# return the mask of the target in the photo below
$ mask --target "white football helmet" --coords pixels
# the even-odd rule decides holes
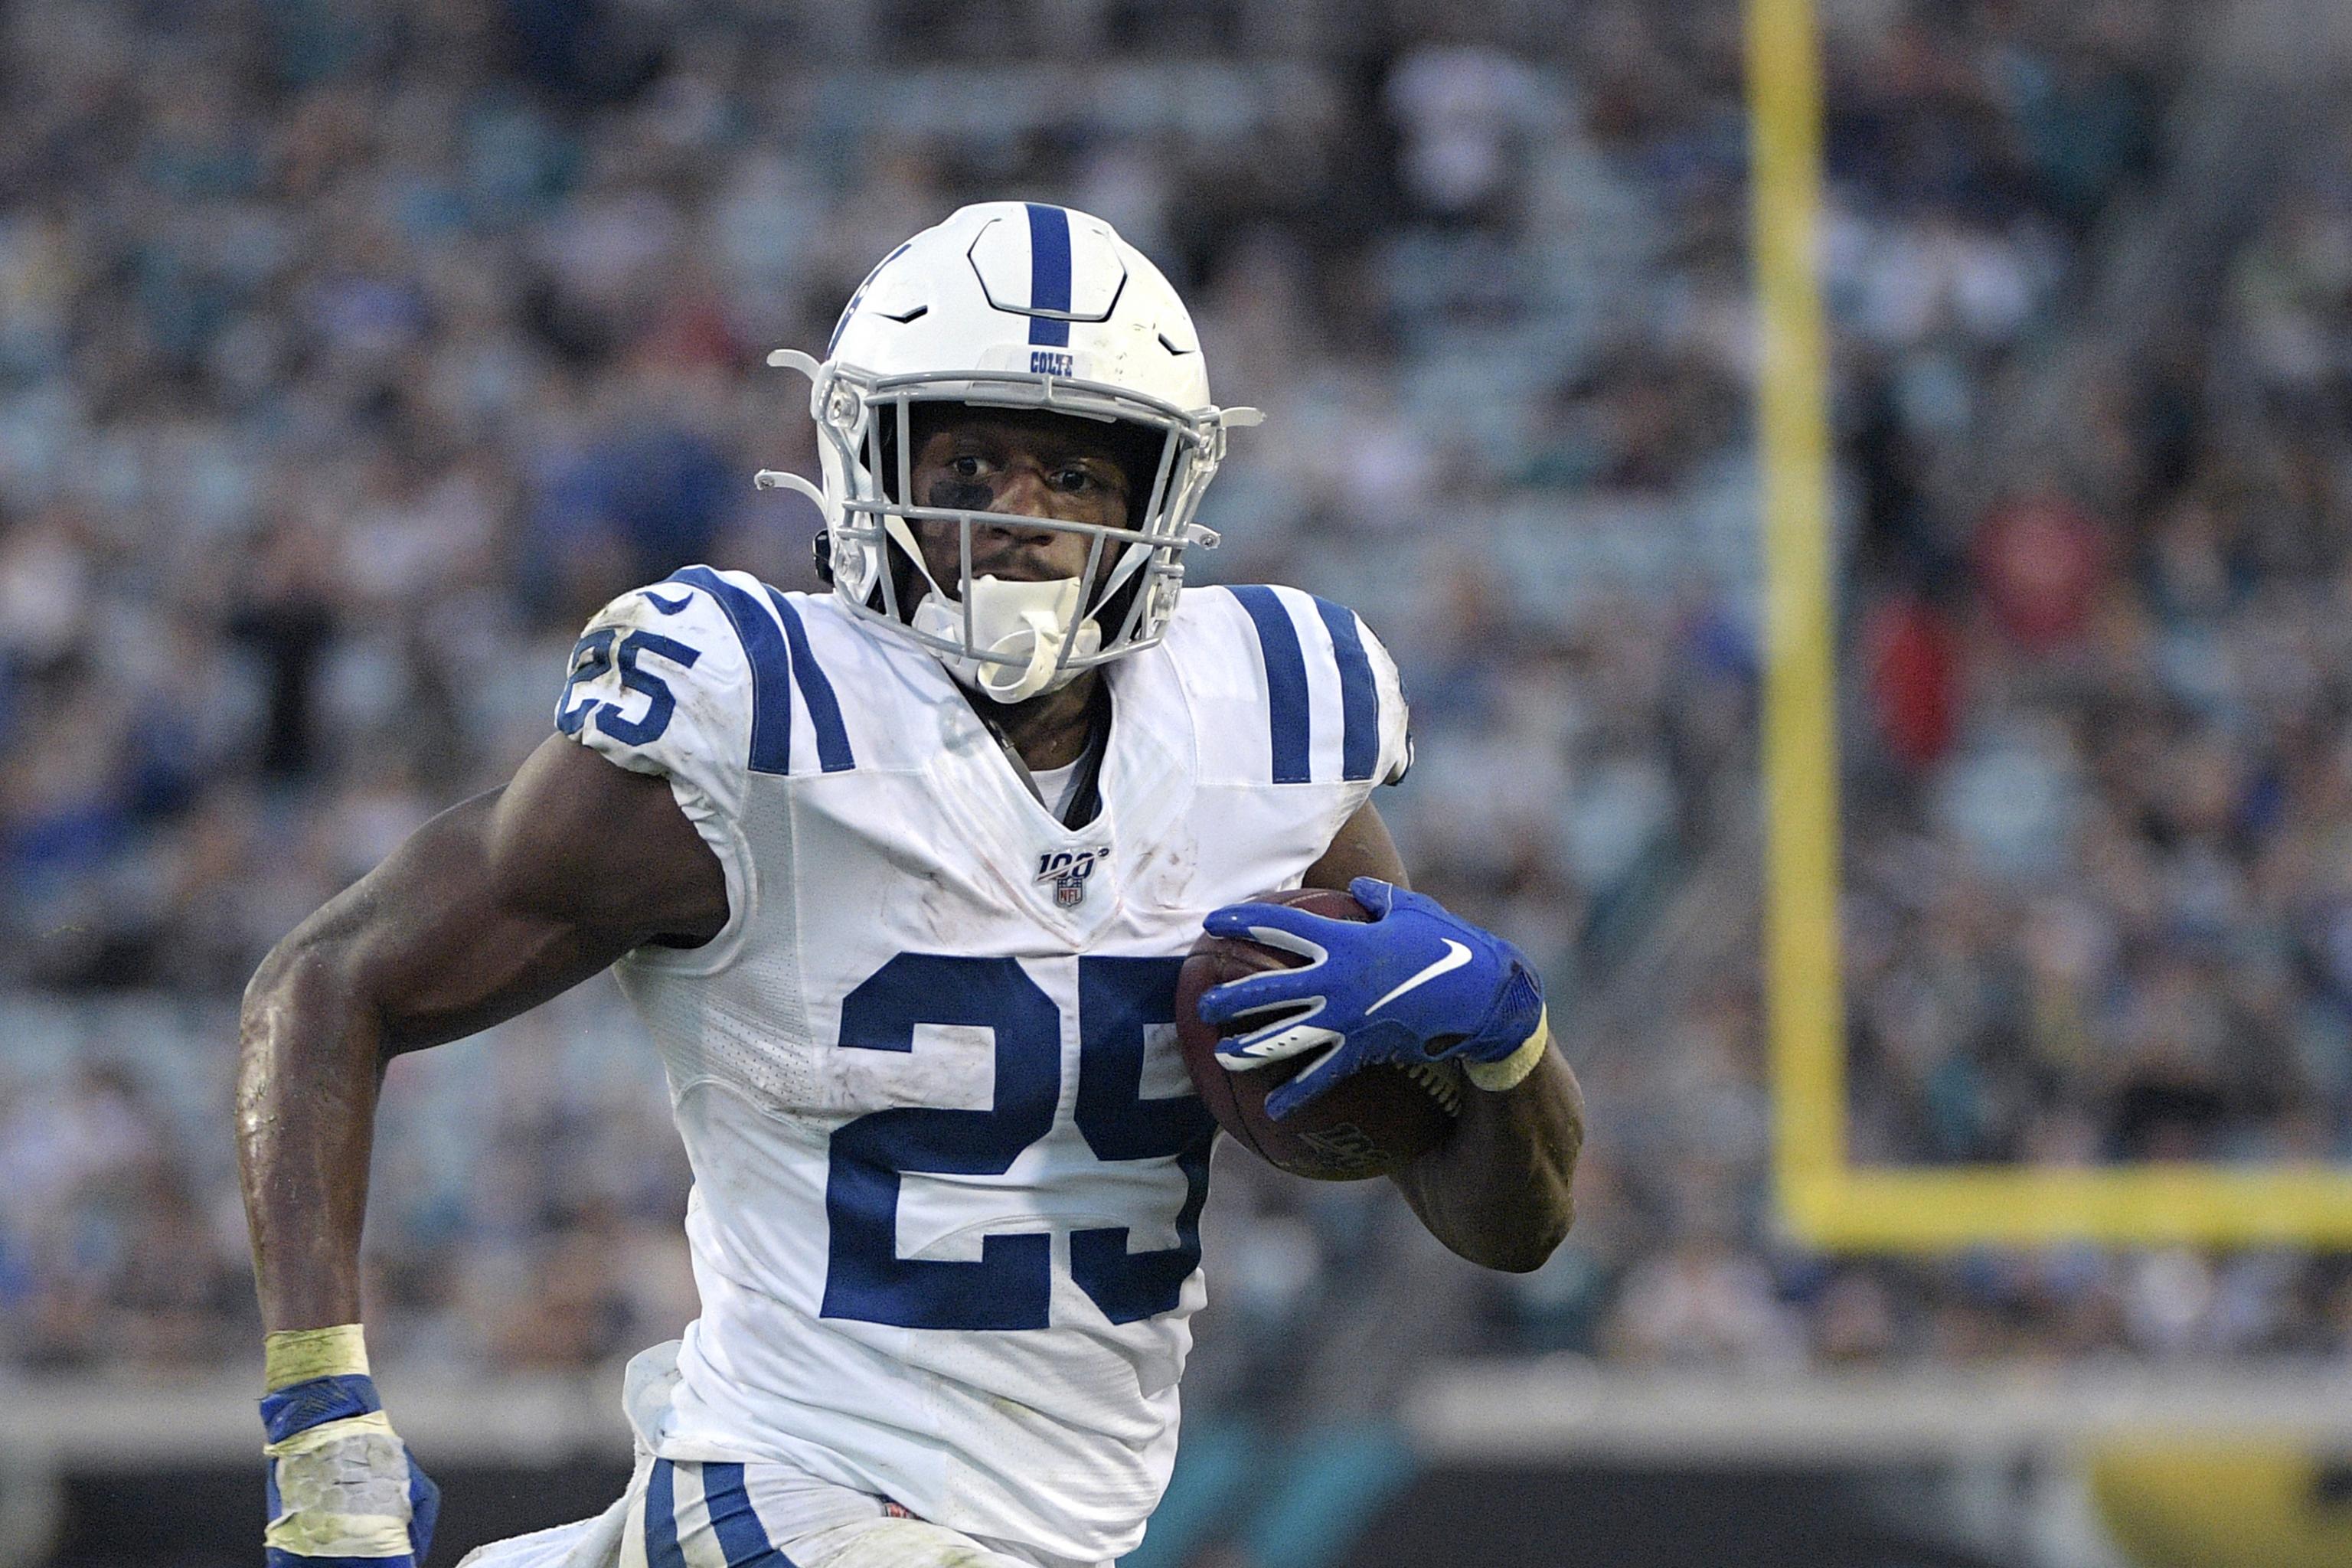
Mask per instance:
[[[822,488],[799,476],[764,469],[758,482],[806,493],[824,511],[823,553],[835,595],[853,614],[900,628],[940,658],[962,681],[999,701],[1016,702],[1067,683],[1080,670],[1159,642],[1178,600],[1185,547],[1216,542],[1193,518],[1224,453],[1228,429],[1259,422],[1256,410],[1213,407],[1197,338],[1186,310],[1160,271],[1100,218],[1043,203],[999,202],[967,205],[886,256],[848,300],[822,363],[799,351],[777,350],[768,363],[808,374],[820,440]],[[972,529],[1005,523],[1006,515],[911,504],[912,408],[920,402],[1047,411],[1160,431],[1159,455],[1143,508],[1125,527],[1022,516],[1022,525],[1092,536],[1087,568],[1077,578],[1035,584],[971,578]],[[908,521],[952,521],[960,531],[961,579],[950,587],[931,578]],[[888,555],[894,541],[930,591],[905,606]],[[1097,591],[1086,593],[1107,556],[1114,562]],[[1115,627],[1098,621],[1126,594]]]

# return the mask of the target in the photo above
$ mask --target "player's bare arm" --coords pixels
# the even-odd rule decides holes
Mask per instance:
[[[1460,1117],[1446,1141],[1393,1173],[1391,1178],[1426,1227],[1457,1255],[1488,1268],[1524,1273],[1541,1265],[1569,1232],[1574,1215],[1572,1179],[1583,1136],[1583,1100],[1575,1074],[1548,1037],[1534,1068],[1507,1090],[1465,1092]],[[1305,875],[1305,885],[1345,890],[1355,878],[1369,877],[1401,887],[1409,886],[1405,868],[1378,810],[1368,802],[1346,822],[1325,854]]]
[[[243,1015],[236,1130],[265,1326],[276,1331],[358,1321],[358,1255],[374,1110],[383,1067],[394,1055],[457,1038],[518,1014],[598,972],[640,942],[704,941],[725,923],[728,900],[720,868],[659,778],[628,773],[557,736],[536,750],[509,785],[457,805],[428,823],[381,866],[306,921],[271,952],[248,986]]]
[[[429,1550],[439,1493],[399,1442],[375,1392],[360,1323],[359,1251],[378,1088],[392,1056],[468,1035],[555,995],[646,941],[698,942],[723,927],[729,908],[722,871],[660,779],[627,773],[558,738],[541,745],[509,784],[436,816],[374,871],[310,918],[273,951],[249,984],[243,1014],[236,1116],[241,1173],[266,1330],[264,1420],[274,1506],[265,1536],[271,1564],[362,1560],[410,1568]]]

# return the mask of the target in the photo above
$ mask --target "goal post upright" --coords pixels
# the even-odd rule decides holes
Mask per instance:
[[[1845,1162],[1843,1016],[1838,926],[1838,823],[1827,376],[1824,325],[1816,270],[1821,152],[1821,55],[1811,0],[1748,0],[1752,263],[1757,298],[1757,395],[1761,477],[1764,682],[1761,729],[1766,865],[1764,925],[1769,1052],[1774,1086],[1775,1179],[1784,1215],[1801,1234],[1813,1236]]]
[[[1822,181],[1822,58],[1815,0],[1746,0],[1752,259],[1758,337],[1756,396],[1760,472],[1764,651],[1760,734],[1765,869],[1763,973],[1774,1130],[1773,1182],[1780,1219],[1798,1240],[1830,1250],[1937,1253],[1989,1246],[2083,1242],[2118,1246],[2352,1246],[2352,1169],[2336,1165],[2158,1163],[2101,1166],[1856,1166],[1850,1158],[1846,1094],[1847,1038],[1839,921],[1841,869],[1835,649],[1836,578],[1831,481],[1829,358],[1818,263]]]

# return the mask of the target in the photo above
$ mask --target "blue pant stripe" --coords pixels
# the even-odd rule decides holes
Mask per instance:
[[[766,773],[789,773],[792,719],[791,672],[785,641],[775,622],[750,594],[728,582],[707,566],[690,566],[673,574],[669,581],[688,584],[712,595],[733,626],[752,669],[753,706],[748,763],[751,771]]]
[[[1069,311],[1072,295],[1072,255],[1068,215],[1065,209],[1043,204],[1026,204],[1030,229],[1032,269],[1030,310]],[[1032,314],[1028,342],[1036,345],[1066,346],[1069,342],[1069,321]]]
[[[745,1487],[743,1465],[737,1463],[706,1462],[701,1470],[711,1524],[729,1568],[794,1568],[788,1558],[771,1543]]]
[[[649,1479],[645,1508],[645,1544],[649,1568],[688,1568],[679,1539],[676,1517],[674,1468],[670,1460],[657,1459]]]
[[[832,773],[854,768],[855,761],[835,690],[813,654],[801,616],[785,597],[771,587],[768,592],[790,643],[793,674],[814,726],[822,772]]]
[[[1331,637],[1341,684],[1343,730],[1342,743],[1342,778],[1350,781],[1371,779],[1379,753],[1379,696],[1374,676],[1353,612],[1318,596],[1314,603]]]
[[[1271,587],[1244,584],[1229,590],[1246,610],[1256,628],[1267,680],[1273,783],[1310,782],[1310,709],[1304,658],[1295,626],[1280,598]]]

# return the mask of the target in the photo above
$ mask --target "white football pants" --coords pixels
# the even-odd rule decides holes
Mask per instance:
[[[1083,1568],[1078,1564],[1024,1553],[891,1511],[884,1500],[770,1467],[642,1459],[627,1494],[598,1518],[481,1547],[463,1559],[458,1568]]]
[[[635,1470],[625,1497],[597,1518],[486,1545],[467,1555],[457,1568],[1114,1568],[1044,1557],[1002,1543],[991,1543],[909,1517],[887,1500],[815,1479],[782,1466],[656,1459],[644,1436],[646,1412],[675,1376],[675,1342],[640,1354],[629,1366],[624,1400],[637,1436]]]

